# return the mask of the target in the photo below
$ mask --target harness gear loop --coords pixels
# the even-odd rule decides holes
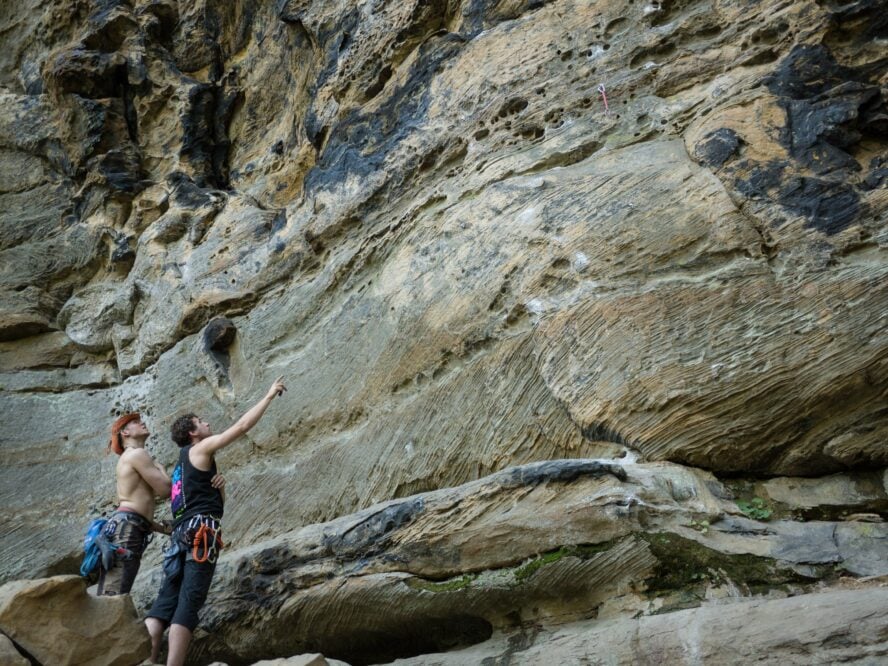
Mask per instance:
[[[211,527],[206,523],[201,522],[194,536],[193,542],[192,555],[194,561],[200,563],[210,562],[211,563],[215,562],[219,551],[224,548],[224,544],[218,530]]]

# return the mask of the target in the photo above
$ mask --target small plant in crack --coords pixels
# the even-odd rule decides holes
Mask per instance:
[[[699,521],[695,520],[690,523],[690,527],[705,535],[708,531],[710,526],[709,522],[705,520]]]
[[[737,505],[740,511],[753,520],[766,521],[770,519],[773,513],[772,509],[761,497],[754,497],[749,500],[738,500]]]

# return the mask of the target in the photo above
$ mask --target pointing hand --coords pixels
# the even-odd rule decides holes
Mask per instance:
[[[269,390],[267,397],[272,398],[280,396],[287,390],[283,382],[283,376],[279,376],[275,381],[272,386]]]

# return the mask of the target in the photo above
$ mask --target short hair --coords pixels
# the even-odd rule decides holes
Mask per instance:
[[[196,428],[193,420],[198,417],[192,413],[188,413],[177,418],[173,423],[171,427],[171,436],[174,442],[180,447],[184,447],[191,444],[191,434]]]

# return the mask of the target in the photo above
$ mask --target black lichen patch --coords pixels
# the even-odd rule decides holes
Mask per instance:
[[[325,535],[324,544],[333,554],[340,556],[357,554],[369,555],[383,550],[392,533],[411,522],[425,510],[425,504],[422,497],[415,497],[388,505],[375,512],[359,523],[341,534]]]
[[[824,43],[830,46],[854,45],[855,46],[871,44],[874,40],[888,38],[888,14],[885,10],[884,0],[817,0],[817,4],[826,7],[829,11],[831,25],[824,37]]]
[[[595,461],[566,459],[549,461],[516,467],[503,472],[496,477],[504,489],[523,486],[536,485],[546,482],[555,482],[568,483],[580,477],[590,477],[594,478],[609,475],[615,477],[621,481],[625,481],[627,477],[625,470],[619,465]]]
[[[466,36],[473,37],[484,30],[488,30],[503,22],[515,19],[521,16],[540,9],[555,0],[521,0],[517,2],[503,2],[499,0],[472,0],[462,3],[462,31]]]
[[[240,94],[239,90],[228,90],[221,84],[196,84],[189,90],[186,109],[181,119],[182,127],[182,146],[179,154],[193,166],[196,181],[198,185],[223,189],[228,187],[229,173],[227,160],[230,144],[227,133],[229,122]]]
[[[742,142],[737,133],[728,128],[721,128],[709,134],[695,147],[695,155],[699,161],[708,166],[715,168],[720,167],[738,152]]]
[[[111,256],[111,262],[116,264],[129,263],[135,259],[135,250],[131,247],[129,237],[122,233],[116,233],[113,239],[114,245]]]
[[[838,63],[829,49],[822,45],[799,45],[793,49],[765,82],[786,113],[786,122],[780,133],[779,142],[786,149],[788,159],[760,163],[737,159],[742,140],[725,127],[707,136],[695,149],[695,156],[699,162],[733,175],[736,188],[750,198],[769,199],[805,219],[807,226],[832,236],[855,224],[866,212],[860,193],[880,186],[886,176],[873,164],[866,175],[857,157],[865,144],[870,151],[875,146],[888,145],[888,108],[883,90],[876,84],[869,67],[853,68]]]
[[[809,177],[792,175],[792,164],[784,161],[776,161],[768,163],[757,164],[746,162],[739,165],[741,170],[748,172],[747,176],[736,180],[736,188],[751,199],[772,198],[794,213],[806,217],[809,226],[816,228],[829,235],[837,233],[854,223],[861,211],[860,197],[854,186],[846,182]]]
[[[354,177],[363,178],[383,168],[384,159],[406,138],[413,135],[413,129],[427,113],[429,102],[429,83],[440,69],[461,47],[463,39],[456,35],[446,35],[433,38],[419,47],[418,56],[411,66],[402,85],[393,88],[382,103],[370,114],[357,109],[352,110],[329,129],[319,126],[316,119],[308,118],[306,130],[316,146],[323,148],[316,165],[306,176],[305,185],[306,191],[326,189]],[[414,175],[422,158],[418,156],[414,162],[407,160],[401,173],[392,173],[385,188],[396,189],[408,178]]]
[[[837,63],[830,51],[822,45],[797,45],[780,64],[772,76],[768,77],[765,82],[770,91],[778,96],[796,100],[805,100],[825,93],[846,82],[854,79],[852,70]]]
[[[109,150],[109,151],[89,161],[89,166],[102,177],[103,181],[111,190],[129,194],[135,194],[142,189],[141,170],[140,161],[133,151],[127,150]]]
[[[888,157],[879,156],[872,159],[870,165],[870,169],[864,180],[861,188],[865,190],[871,190],[884,187],[888,179]]]
[[[779,199],[782,205],[791,210],[806,217],[809,225],[829,235],[835,234],[852,225],[858,219],[861,209],[860,196],[850,184],[813,178],[800,177],[789,180],[780,190]]]

